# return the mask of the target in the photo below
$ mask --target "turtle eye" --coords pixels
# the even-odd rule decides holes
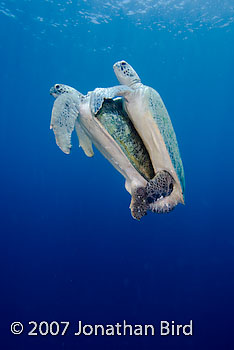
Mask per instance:
[[[58,84],[56,84],[55,87],[57,89],[59,89],[60,85]]]

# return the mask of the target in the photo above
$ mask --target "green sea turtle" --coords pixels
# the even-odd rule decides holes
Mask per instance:
[[[85,96],[73,88],[62,84],[56,84],[49,91],[56,99],[53,107],[51,121],[51,127],[55,134],[57,144],[64,153],[70,153],[71,143],[71,135],[74,129],[76,130],[80,145],[88,157],[93,156],[92,142],[99,150],[126,179],[125,186],[127,190],[132,196],[130,208],[133,217],[139,220],[146,212],[149,207],[146,197],[146,187],[148,183],[155,175],[149,155],[142,141],[122,107],[122,99],[111,100],[116,96],[121,95],[122,91],[126,92],[129,88],[125,86],[119,86],[105,89],[99,88],[96,89]]]
[[[182,162],[175,133],[169,116],[164,104],[159,94],[153,88],[143,85],[139,77],[133,68],[125,61],[118,61],[113,67],[118,81],[131,89],[121,93],[124,98],[124,107],[128,115],[141,138],[150,156],[155,173],[155,178],[150,181],[147,186],[147,199],[151,210],[158,213],[168,212],[174,208],[178,203],[184,203],[184,174]]]

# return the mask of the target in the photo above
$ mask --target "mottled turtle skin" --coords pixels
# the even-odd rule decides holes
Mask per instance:
[[[147,185],[147,198],[150,210],[159,213],[165,213],[171,211],[179,203],[184,204],[184,194],[185,186],[183,166],[175,133],[167,110],[158,92],[152,88],[141,83],[141,80],[134,69],[125,61],[118,61],[113,67],[117,78],[120,84],[128,87],[131,91],[127,90],[121,94],[124,98],[124,108],[142,140],[149,154],[155,174],[155,176]]]
[[[158,127],[163,138],[174,168],[176,172],[180,182],[183,194],[185,190],[185,179],[183,166],[178,144],[176,136],[171,120],[164,104],[159,94],[152,88],[148,87],[148,91],[146,93],[146,97],[148,98],[149,106],[152,115]]]
[[[71,135],[74,129],[76,130],[80,145],[87,156],[92,157],[94,153],[92,147],[92,142],[99,150],[125,178],[125,187],[132,197],[130,207],[132,215],[135,219],[140,220],[146,213],[149,207],[146,196],[146,188],[150,180],[154,175],[154,171],[147,151],[141,139],[123,109],[121,99],[115,99],[116,96],[120,96],[122,92],[130,90],[128,87],[120,86],[109,88],[98,88],[84,96],[75,89],[63,84],[57,84],[49,90],[56,99],[53,107],[51,119],[51,127],[55,134],[56,142],[63,152],[69,154],[71,146]]]
[[[118,98],[114,100],[106,99],[103,104],[102,107],[96,115],[96,117],[107,131],[119,145],[131,163],[135,168],[145,179],[149,180],[153,178],[155,174],[152,165],[148,152],[145,147],[140,137],[136,131],[131,121],[124,110],[123,111],[122,99]]]

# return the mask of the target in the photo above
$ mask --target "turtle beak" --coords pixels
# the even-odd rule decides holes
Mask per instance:
[[[57,95],[56,91],[54,87],[51,87],[50,91],[50,95],[52,95],[54,97],[58,96]]]
[[[121,68],[121,66],[125,66],[127,64],[126,61],[123,60],[121,61],[116,62],[113,66],[114,70],[116,68]]]
[[[51,87],[50,90],[50,91],[51,96],[54,92],[55,94],[55,90],[54,87]]]
[[[119,62],[116,62],[113,66],[113,68],[114,70],[119,68],[120,66]]]

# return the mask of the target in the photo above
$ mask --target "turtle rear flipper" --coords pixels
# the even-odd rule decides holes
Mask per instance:
[[[147,197],[146,188],[142,187],[139,187],[133,191],[132,196],[131,204],[130,205],[131,213],[133,217],[134,218],[139,221],[141,218],[147,214],[147,210],[149,209],[149,205],[147,202]]]
[[[174,209],[177,204],[182,201],[180,195],[177,184],[169,172],[165,171],[158,171],[153,179],[148,182],[146,188],[146,195],[147,199],[148,207],[152,212],[163,213],[167,213]]]

